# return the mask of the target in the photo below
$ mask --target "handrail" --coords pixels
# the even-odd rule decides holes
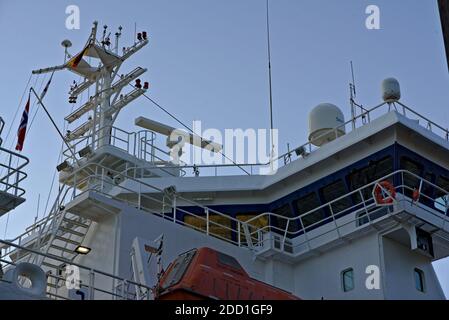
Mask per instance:
[[[148,157],[154,161],[154,159],[166,162],[168,161],[157,154],[168,156],[169,152],[163,150],[154,145],[156,135],[154,132],[147,130],[140,130],[136,132],[129,132],[114,126],[106,125],[96,130],[93,134],[91,133],[79,139],[74,143],[71,144],[71,148],[73,152],[67,148],[63,150],[63,154],[66,160],[71,160],[75,161],[73,154],[77,152],[77,148],[88,146],[96,146],[103,138],[98,134],[107,130],[111,131],[109,135],[110,141],[110,146],[123,150],[141,160],[147,160]],[[147,149],[151,149],[148,153]]]
[[[62,203],[64,203],[65,198],[67,195],[70,188],[62,188],[60,191],[51,208],[48,215],[42,218],[34,223],[29,227],[24,232],[13,239],[8,239],[8,242],[14,243],[18,242],[18,245],[25,245],[32,241],[36,241],[37,245],[39,245],[43,234],[49,227],[49,223],[60,213],[59,208]],[[8,247],[3,255],[0,256],[0,258],[3,258],[15,251],[13,250],[7,250],[11,248]],[[37,234],[37,238],[27,239],[36,232]],[[28,239],[28,242],[23,243]]]
[[[271,225],[258,228],[250,234],[250,239],[255,234],[262,232],[276,231],[280,234],[284,234],[283,242],[288,238],[293,238],[301,234],[307,235],[309,231],[313,230],[327,221],[335,220],[343,216],[347,213],[362,212],[366,212],[369,218],[370,211],[377,206],[372,195],[367,199],[363,198],[362,190],[373,187],[381,181],[386,180],[396,175],[401,174],[401,181],[404,181],[404,173],[414,178],[419,179],[419,189],[412,188],[403,182],[399,185],[395,186],[395,189],[405,195],[405,189],[411,192],[418,190],[419,196],[439,204],[445,207],[447,212],[449,208],[449,203],[441,204],[438,199],[449,196],[449,192],[413,173],[405,170],[398,170],[385,176],[331,201],[325,204],[315,208],[301,215],[292,218],[286,217],[273,213],[263,213],[246,221],[249,225],[253,221],[265,216],[269,218],[274,217],[285,221],[286,228],[284,229]],[[360,202],[337,213],[333,212],[332,205],[344,199],[353,196],[358,193],[361,197]],[[304,226],[303,222],[303,218],[325,208],[329,208],[330,215],[310,225]],[[422,192],[423,184],[427,184],[431,187],[442,193],[438,198],[434,199]],[[289,231],[288,225],[296,219],[299,223],[299,227],[297,231]],[[443,214],[439,214],[438,217],[449,222],[449,217]],[[346,225],[359,219],[357,216],[355,219],[345,224]],[[335,225],[337,230],[343,226]],[[335,229],[331,229],[329,232],[335,231]],[[321,236],[321,233],[315,237]],[[307,241],[311,241],[310,237]]]
[[[152,290],[152,288],[146,285],[114,275],[94,268],[90,268],[74,262],[70,261],[66,259],[51,255],[40,252],[33,249],[23,247],[4,240],[0,240],[0,244],[11,247],[43,257],[46,257],[59,262],[63,264],[69,265],[77,267],[82,270],[88,271],[90,275],[91,274],[98,274],[106,277],[120,282],[125,283],[125,282],[143,289],[147,290],[146,298],[149,299],[149,294]],[[82,284],[84,286],[95,291],[96,290],[100,290],[103,292],[116,295],[111,292],[106,292],[104,289],[96,288],[94,283]],[[6,263],[11,265],[15,265],[15,263],[7,261],[2,259],[0,262]]]
[[[129,193],[138,195],[137,203],[134,203],[138,208],[147,212],[161,216],[165,216],[164,207],[171,210],[176,223],[182,221],[176,221],[176,213],[181,212],[202,219],[203,217],[188,211],[173,204],[180,200],[209,212],[227,219],[231,222],[238,224],[243,222],[228,215],[207,207],[199,203],[178,195],[174,195],[175,200],[170,203],[158,199],[145,194],[141,191],[143,186],[160,194],[164,194],[164,190],[150,184],[118,171],[113,170],[100,164],[91,163],[75,171],[71,175],[76,183],[71,189],[73,193],[71,198],[73,199],[90,191],[93,191],[122,202],[127,200],[103,191],[106,184],[114,188],[118,188]],[[138,191],[125,187],[120,184],[116,184],[112,181],[117,178],[121,178],[135,182],[140,186]],[[150,200],[161,205],[161,212],[155,212],[149,208],[145,208],[142,204],[142,200]],[[83,185],[87,183],[89,187],[78,193],[78,185]],[[86,176],[79,180],[75,177],[84,171],[88,172]],[[207,230],[210,224],[217,225],[217,223],[208,219],[206,223]],[[107,171],[114,176],[111,178],[106,178]],[[220,238],[220,235],[212,233],[209,229],[208,233]],[[237,232],[226,226],[220,226],[228,229],[233,232]],[[226,239],[227,241],[234,242],[230,239]]]
[[[156,134],[148,130],[141,130],[137,132],[128,132],[119,128],[111,126],[105,126],[100,128],[93,134],[92,133],[81,138],[71,147],[75,149],[79,145],[84,142],[88,144],[95,144],[101,139],[97,133],[103,131],[109,127],[111,128],[111,145],[126,151],[137,158],[143,160],[148,161],[148,156],[150,160],[149,165],[140,167],[146,169],[162,168],[167,169],[177,169],[181,170],[182,174],[186,176],[186,169],[192,169],[197,175],[200,169],[213,169],[216,177],[218,174],[218,169],[223,168],[233,168],[241,170],[244,167],[250,167],[250,175],[254,175],[253,168],[268,166],[275,162],[284,160],[284,166],[289,162],[293,153],[297,150],[302,149],[308,154],[313,152],[319,148],[313,145],[313,141],[309,141],[292,150],[286,152],[267,162],[250,163],[239,163],[211,164],[207,165],[203,164],[196,164],[188,165],[184,163],[178,164],[171,164],[171,159],[165,159],[156,155],[156,152],[168,157],[170,153],[156,146],[155,141]],[[434,122],[398,101],[385,101],[369,109],[356,104],[360,109],[360,113],[344,123],[326,131],[319,135],[315,140],[319,139],[330,134],[334,134],[337,139],[341,130],[346,131],[346,127],[352,123],[355,129],[357,122],[361,119],[361,127],[375,119],[373,113],[384,106],[388,106],[388,113],[393,107],[397,113],[402,111],[402,115],[407,116],[407,112],[426,122],[427,124],[426,129],[433,132],[433,127],[442,131],[445,140],[449,141],[449,130]],[[151,138],[142,143],[140,136],[144,132],[151,134]],[[67,148],[63,153],[67,159],[74,158]],[[118,138],[117,132],[124,134],[126,138]],[[125,147],[123,148],[117,145],[119,142],[124,143]],[[156,165],[155,160],[161,161],[163,165]],[[147,145],[150,148],[151,152],[147,152]],[[135,149],[140,145],[140,150]],[[401,107],[399,112],[397,106]],[[91,140],[94,136],[94,141]]]
[[[438,189],[442,192],[449,194],[449,191],[445,190],[442,188],[432,183],[409,171],[400,169],[402,170],[397,170],[383,177],[365,185],[344,195],[337,198],[327,203],[317,207],[302,214],[296,217],[287,217],[274,213],[263,213],[251,218],[246,221],[248,223],[258,219],[268,214],[272,217],[280,218],[289,221],[294,221],[314,213],[315,212],[327,208],[340,201],[344,199],[352,196],[370,187],[373,187],[381,181],[385,180],[400,173],[405,173],[410,175],[415,178],[419,179],[428,184],[434,188]],[[317,222],[316,224],[319,224],[326,220],[330,217],[326,217],[322,220]],[[352,207],[360,206],[360,203],[358,203]],[[341,212],[347,211],[347,209],[339,212],[336,214],[341,214]],[[401,185],[402,186],[396,186],[396,188],[401,187],[406,187]],[[373,200],[372,196],[371,198],[365,200]]]
[[[144,194],[141,187],[136,191],[114,183],[109,179],[105,179],[105,172],[111,169],[97,164],[91,164],[89,170],[96,173],[83,178],[79,183],[84,183],[88,180],[97,181],[96,185],[90,183],[90,187],[78,194],[73,195],[76,197],[89,191],[93,191],[119,201],[132,202],[138,209],[164,217],[165,211],[157,212],[153,209],[144,207],[141,203],[143,199],[149,199],[167,207],[173,215],[168,217],[173,221],[239,246],[257,250],[262,247],[265,242],[270,240],[262,235],[273,230],[281,236],[282,249],[288,242],[292,250],[306,244],[310,247],[311,241],[327,233],[338,231],[343,227],[361,220],[360,216],[356,213],[355,218],[342,224],[337,224],[336,220],[340,218],[346,213],[366,212],[368,220],[372,223],[371,214],[384,209],[375,205],[372,195],[365,199],[362,191],[367,189],[371,190],[379,182],[401,174],[401,183],[395,187],[399,193],[405,189],[412,191],[412,187],[405,184],[404,179],[405,174],[418,180],[420,196],[436,202],[443,196],[449,196],[449,192],[435,184],[426,180],[415,174],[406,170],[397,170],[329,202],[313,209],[299,216],[290,218],[273,213],[263,213],[245,221],[237,219],[174,193],[173,199],[182,200],[186,203],[204,209],[204,215],[196,214],[176,205],[176,201],[169,203]],[[358,193],[361,201],[339,212],[332,211],[332,205],[346,198],[351,197]],[[305,216],[328,207],[331,215],[304,227],[303,220]],[[137,194],[138,196],[136,201],[121,198],[111,194],[110,190],[104,191],[104,186],[108,184],[116,188]],[[265,226],[257,228],[253,222],[265,216],[270,220],[273,218],[284,219],[286,228],[280,228],[270,223]],[[197,218],[206,223],[205,230],[201,226],[197,227],[190,225],[184,221],[179,221],[175,214],[179,212]],[[334,220],[335,228],[314,235],[309,232],[326,221],[330,222]],[[436,200],[420,192],[424,184],[427,184],[439,192],[439,196]],[[126,176],[119,172],[114,173],[142,185],[160,192],[164,191],[145,182]],[[225,217],[228,221],[237,224],[234,226],[230,224],[224,225],[210,219],[210,214]],[[231,231],[231,239],[224,238],[220,233],[211,232],[211,226],[218,226],[218,229]],[[293,244],[289,239],[304,233],[305,239],[301,242]],[[299,221],[299,230],[290,232],[289,227],[295,220]],[[438,217],[449,221],[448,217],[441,214]],[[250,234],[242,232],[246,227]],[[243,235],[247,242],[240,241]],[[101,189],[95,188],[99,183],[101,184]],[[237,239],[232,239],[233,234],[237,235]],[[449,205],[445,203],[446,209]],[[76,185],[72,188],[77,189]]]
[[[25,190],[18,185],[27,178],[27,174],[22,169],[29,164],[29,159],[22,155],[4,148],[0,146],[0,155],[3,151],[7,154],[6,163],[0,163],[0,166],[2,169],[0,172],[3,172],[3,168],[7,170],[6,174],[0,177],[0,186],[3,186],[3,191],[7,192],[14,195],[14,196],[21,197],[25,194]],[[13,181],[10,182],[11,178]]]
[[[297,217],[288,218],[274,213],[263,213],[256,216],[245,221],[240,220],[179,195],[174,195],[177,200],[181,200],[190,205],[200,208],[205,212],[207,211],[211,214],[215,214],[224,218],[231,223],[235,223],[238,228],[245,226],[251,230],[254,230],[254,221],[266,216],[268,219],[275,218],[281,219],[290,225],[296,221],[299,221],[299,225],[304,229],[293,232],[288,230],[288,228],[282,229],[273,225],[269,225],[255,230],[254,232],[250,232],[251,237],[256,233],[265,231],[266,229],[278,231],[287,237],[291,237],[311,229],[331,218],[335,219],[335,214],[340,216],[347,212],[351,212],[361,205],[362,203],[358,203],[347,208],[339,212],[333,212],[331,216],[324,217],[323,219],[305,227],[302,220],[309,215],[328,207],[332,212],[332,205],[344,199],[360,193],[365,189],[372,187],[378,182],[389,178],[399,174],[408,174],[415,178],[422,179],[417,175],[405,170],[397,170],[389,174],[335,199],[325,204],[319,206]],[[91,172],[96,172],[97,174],[89,175],[77,183],[83,184],[88,180],[92,179],[104,185],[109,184],[131,194],[138,194],[138,208],[154,214],[159,214],[141,205],[142,200],[150,200],[160,204],[162,206],[168,206],[174,213],[178,212],[198,218],[206,222],[206,228],[211,225],[217,225],[224,229],[236,233],[236,230],[225,225],[221,225],[209,219],[209,215],[205,220],[204,215],[199,215],[160,200],[142,193],[142,186],[147,187],[146,193],[150,190],[161,193],[165,191],[148,183],[127,175],[122,172],[113,171],[108,168],[98,164],[90,164]],[[139,186],[139,190],[127,188],[122,185],[117,185],[104,178],[104,172],[111,171],[115,177],[121,177],[136,182]],[[364,211],[369,209],[367,203],[374,200],[371,196],[367,199],[363,199],[363,207]],[[448,192],[440,187],[430,182],[426,182],[438,190],[447,194]],[[81,193],[93,190],[101,193],[100,190],[89,188]],[[98,174],[98,169],[95,170],[91,167],[96,167],[101,169],[102,173]],[[225,239],[236,244],[240,239],[235,240]],[[123,202],[118,196],[113,198]],[[104,195],[111,197],[109,193],[104,193]],[[176,221],[176,215],[172,218]],[[213,234],[215,237],[221,235]],[[180,220],[175,222],[183,223]],[[370,206],[374,205],[371,202]],[[158,215],[165,215],[163,213]]]
[[[407,116],[407,112],[414,115],[419,119],[424,120],[427,124],[426,129],[432,131],[433,128],[439,128],[444,134],[443,138],[449,142],[449,129],[443,127],[439,125],[398,101],[387,101],[372,107],[374,108],[369,109],[359,106],[361,113],[353,118],[338,126],[324,132],[314,139],[317,140],[330,134],[334,134],[337,139],[339,137],[339,133],[342,129],[346,131],[346,127],[351,124],[356,124],[358,120],[362,120],[362,126],[372,121],[372,113],[384,106],[388,106],[388,112],[391,112],[391,108],[394,107],[395,111],[399,113],[396,103],[402,107],[402,115]],[[267,166],[276,161],[284,160],[284,164],[288,164],[285,159],[290,159],[295,150],[303,149],[309,154],[319,149],[313,145],[313,141],[308,141],[298,147],[284,153],[268,162],[263,163],[212,164],[173,165],[165,165],[164,168],[180,168],[184,170],[189,168],[193,169],[210,168],[228,168],[247,167],[251,168],[251,175],[253,175],[253,168],[258,167]],[[150,169],[156,167],[151,164],[141,168]],[[215,170],[215,176],[219,173]]]
[[[197,218],[203,219],[203,216],[195,214],[177,206],[172,204],[168,204],[156,198],[143,194],[139,186],[138,196],[139,208],[154,214],[156,213],[141,205],[142,198],[156,202],[163,206],[169,205],[167,209],[173,210],[174,220],[176,220],[176,213],[181,212]],[[103,169],[103,175],[93,175],[85,177],[80,183],[82,184],[87,180],[92,179],[98,181],[99,178],[101,182],[131,193],[136,193],[136,191],[123,186],[114,184],[109,180],[104,178],[104,171],[109,171],[118,176],[123,174],[117,171],[113,171],[108,168],[98,164],[93,164],[90,166],[98,167]],[[207,207],[199,203],[178,195],[175,195],[176,201],[181,200],[193,206],[199,207],[205,211],[208,210],[209,212],[227,219],[232,222],[239,224],[241,221],[228,215],[213,209]],[[147,183],[129,176],[124,176],[124,178],[135,182],[142,186],[152,189],[163,194],[164,190],[163,190]],[[81,194],[89,191],[93,191],[101,193],[99,190],[90,188],[82,192]],[[206,226],[211,224],[220,225],[213,221],[207,220],[206,222]],[[233,229],[223,225],[219,226],[234,232],[236,231]],[[112,197],[116,200],[123,201],[123,199],[116,197]],[[106,193],[102,193],[106,196],[111,197],[111,195]],[[217,233],[212,235],[220,237]],[[164,211],[163,213],[158,215],[164,215]],[[175,222],[181,222],[180,220]]]

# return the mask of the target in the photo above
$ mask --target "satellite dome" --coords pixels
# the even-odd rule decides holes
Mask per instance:
[[[397,79],[393,78],[388,78],[382,81],[382,96],[384,101],[387,102],[393,102],[397,101],[401,98],[400,85]]]
[[[336,138],[345,134],[345,128],[343,125],[345,122],[344,116],[342,112],[338,107],[333,104],[329,103],[322,103],[317,106],[310,111],[309,116],[309,141],[313,144],[317,146],[321,146],[328,142],[336,139]],[[336,133],[334,129],[338,127],[338,128]]]

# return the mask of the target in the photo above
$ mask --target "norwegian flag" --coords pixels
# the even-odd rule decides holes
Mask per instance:
[[[25,138],[28,120],[29,109],[30,105],[30,96],[29,94],[28,100],[26,104],[24,112],[23,112],[20,124],[17,135],[18,136],[18,140],[15,149],[18,151],[22,151]]]

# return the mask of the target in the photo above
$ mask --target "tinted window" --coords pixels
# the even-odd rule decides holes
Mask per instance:
[[[252,241],[253,239],[253,245],[258,243],[263,239],[259,239],[259,237],[263,234],[255,231],[262,230],[268,230],[269,229],[263,227],[268,226],[268,216],[265,215],[253,220],[248,223],[248,228],[251,235]],[[246,221],[255,217],[259,215],[259,213],[248,213],[244,214],[237,214],[236,218],[241,221]],[[241,228],[240,233],[240,240],[242,244],[246,244],[246,237],[244,232]]]
[[[321,204],[316,193],[311,193],[301,198],[296,201],[296,209],[300,216],[301,214],[301,220],[305,228],[322,220],[325,218],[325,213],[322,208],[311,212],[310,211],[320,206]],[[302,215],[308,212],[309,212],[307,215]]]
[[[449,193],[449,178],[447,178],[443,176],[438,176],[435,184],[444,190],[448,191]],[[438,189],[436,191],[436,197],[438,197],[447,194],[447,192],[444,192]]]
[[[322,188],[320,191],[322,195],[324,202],[327,203],[331,201],[347,194],[346,186],[342,180],[339,180],[327,186]],[[349,197],[345,197],[341,199],[332,203],[331,207],[334,214],[336,214],[343,211],[351,206],[351,203]]]
[[[404,173],[403,176],[403,180],[404,178],[403,184],[409,188],[404,188],[404,194],[409,197],[412,197],[413,191],[414,188],[418,189],[419,187],[420,179],[411,175],[411,174]],[[406,157],[401,157],[400,164],[400,168],[420,176],[422,175],[422,165],[421,165],[414,161]]]
[[[361,169],[355,170],[349,174],[348,178],[350,187],[351,190],[355,190],[365,185],[381,178],[393,172],[393,160],[391,156],[389,156],[377,161],[370,161],[369,165]],[[372,186],[362,189],[362,193],[365,200],[372,198]],[[357,203],[361,201],[360,196],[357,192],[353,197],[353,200]],[[388,181],[392,182],[392,178],[389,178]]]
[[[430,197],[434,196],[433,195],[434,189],[433,185],[432,187],[429,183],[424,183],[422,187],[422,193]],[[433,183],[434,181],[435,175],[431,173],[426,172],[424,175],[424,179],[429,182]]]
[[[273,213],[289,218],[295,217],[294,216],[289,204],[286,204],[272,211],[275,212]],[[287,220],[285,219],[275,217],[276,223],[276,227],[280,228],[281,230],[285,230],[285,229],[287,225]],[[297,231],[297,223],[293,221],[290,221],[288,229],[289,232],[293,232]],[[274,231],[280,232],[280,230],[276,230]]]
[[[210,214],[209,217],[209,231],[210,235],[218,237],[224,239],[231,239],[232,235],[232,231],[231,226],[232,221],[230,217],[215,215]],[[191,216],[186,215],[184,218],[184,224],[191,226],[196,229],[201,231],[206,232],[207,226],[206,216],[201,217]]]
[[[446,212],[448,207],[449,207],[448,200],[447,192],[445,192],[437,188],[435,188],[434,195],[434,207],[439,210]],[[441,188],[445,190],[449,190],[449,179],[443,176],[438,176],[436,179],[435,184]]]
[[[344,270],[341,275],[342,279],[342,287],[344,292],[346,292],[350,291],[354,289],[354,272],[352,268],[350,268],[345,270]]]
[[[418,291],[423,292],[425,291],[424,272],[421,270],[415,267],[414,272],[415,287]]]

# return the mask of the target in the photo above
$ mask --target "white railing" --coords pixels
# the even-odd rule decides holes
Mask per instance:
[[[80,274],[86,276],[81,279],[80,289],[86,288],[87,293],[86,300],[94,300],[97,294],[101,294],[101,299],[128,300],[136,300],[136,289],[143,293],[140,297],[140,300],[149,300],[152,296],[152,288],[134,281],[120,277],[92,268],[50,255],[28,248],[23,247],[0,239],[0,245],[5,246],[12,247],[16,250],[20,250],[43,258],[46,257],[59,262],[68,266],[73,266],[79,268]],[[47,273],[47,280],[49,284],[65,283],[66,277]],[[57,289],[48,289],[47,296],[56,299],[69,299],[67,294],[58,294]],[[15,263],[0,258],[0,262],[7,267],[14,267]],[[97,278],[106,279],[110,286],[102,284],[98,284]]]
[[[282,249],[287,243],[289,247],[290,254],[295,254],[295,249],[301,247],[310,247],[311,241],[330,233],[335,233],[340,236],[342,230],[351,225],[354,230],[358,227],[362,227],[366,224],[372,224],[374,220],[386,215],[393,215],[404,210],[400,207],[396,213],[394,205],[403,202],[409,202],[431,214],[445,223],[449,221],[449,192],[417,175],[405,170],[398,170],[377,180],[296,217],[290,218],[269,212],[263,213],[248,220],[245,222],[253,229],[250,233],[250,238],[254,246],[263,247],[266,242],[272,241],[272,239],[263,235],[270,233],[274,233],[281,236],[280,241]],[[400,183],[393,187],[397,193],[396,199],[390,207],[378,206],[373,196],[373,189],[381,181],[396,181]],[[278,225],[284,225],[280,227],[270,223],[260,228],[253,227],[255,221],[263,218],[271,222],[276,221]],[[432,197],[422,190],[429,190],[429,188],[438,193],[438,197]],[[404,183],[404,178],[415,179],[413,187]],[[340,223],[341,218],[350,214],[354,214],[353,218]],[[321,232],[312,232],[325,225],[332,226]],[[314,215],[324,213],[325,217],[319,220],[313,219]],[[335,210],[346,200],[348,205],[339,211]],[[301,235],[303,240],[293,243],[292,239],[300,237]],[[309,224],[307,217],[315,221]],[[415,194],[416,200],[409,196]]]
[[[228,215],[176,194],[167,194],[167,190],[163,190],[122,172],[114,171],[107,167],[97,164],[90,164],[74,173],[69,177],[76,181],[76,186],[71,186],[72,199],[92,191],[109,198],[123,202],[138,209],[170,220],[175,223],[187,225],[185,222],[178,219],[176,215],[183,215],[193,217],[204,223],[202,227],[187,226],[202,231],[207,234],[235,244],[241,246],[239,230],[244,230],[240,227],[243,222]],[[184,206],[190,206],[202,209],[202,214],[198,214],[179,207],[177,203],[182,202]],[[133,181],[138,186],[138,190],[125,187],[123,184],[124,180]],[[231,237],[223,237],[221,232],[213,232],[214,227],[230,232]],[[210,219],[211,214],[228,222],[227,224],[221,224]],[[87,188],[80,191],[77,185],[87,185]],[[156,196],[151,196],[146,193],[155,192]],[[84,176],[82,179],[77,179],[76,175]],[[153,203],[151,207],[146,206],[147,203]],[[237,226],[236,229],[232,227],[233,223]],[[162,195],[162,201],[157,195]]]
[[[403,170],[398,170],[305,213],[291,218],[269,212],[261,214],[245,221],[240,220],[186,198],[176,193],[161,189],[119,172],[113,172],[111,178],[111,169],[97,164],[92,164],[74,173],[85,177],[79,180],[73,177],[73,181],[81,185],[89,185],[85,189],[79,190],[76,184],[69,189],[72,194],[67,202],[89,192],[95,192],[108,198],[123,202],[135,208],[196,230],[240,247],[246,247],[257,251],[265,248],[269,241],[271,244],[274,238],[266,235],[276,235],[280,241],[279,250],[287,254],[294,255],[300,247],[311,247],[310,243],[316,239],[330,233],[336,233],[340,237],[343,230],[349,226],[351,231],[368,226],[378,219],[386,215],[394,215],[404,210],[394,205],[403,201],[413,202],[417,206],[427,211],[445,223],[449,222],[449,218],[445,213],[449,211],[449,192],[438,186],[410,172]],[[372,192],[377,183],[384,180],[388,180],[396,183],[395,190],[397,194],[395,202],[390,207],[381,207],[376,204]],[[192,225],[186,222],[186,217],[194,217],[200,225]],[[132,189],[124,186],[124,180],[135,182]],[[418,201],[413,201],[409,196],[417,192]],[[257,220],[267,221],[265,225],[257,227]],[[413,185],[404,183],[406,179],[413,180]],[[434,197],[424,190],[433,189]],[[316,213],[321,214],[321,218],[316,218]],[[189,207],[198,209],[193,212]],[[155,197],[148,194],[154,193]],[[178,218],[183,215],[183,219]]]
[[[55,231],[54,226],[62,212],[59,208],[64,208],[69,202],[82,195],[89,192],[95,192],[104,196],[127,204],[145,212],[150,213],[197,230],[239,246],[243,244],[240,235],[240,230],[244,230],[241,221],[228,215],[176,194],[170,195],[164,190],[160,189],[131,176],[112,170],[107,167],[97,164],[91,164],[74,172],[67,178],[73,180],[73,185],[61,190],[49,214],[29,227],[25,232],[8,242],[16,245],[11,247],[4,247],[0,259],[6,259],[17,251],[16,247],[31,247],[39,251],[42,240]],[[184,221],[177,218],[178,215],[194,217],[204,225],[198,227],[189,225]],[[180,201],[186,206],[201,208],[202,214],[195,213],[177,206]],[[126,180],[135,182],[139,187],[138,191],[125,187],[121,183]],[[212,220],[219,217],[228,223],[224,224]],[[152,196],[145,194],[151,191],[158,195]],[[228,231],[229,237],[223,236],[224,231]],[[89,186],[80,191],[79,186]],[[153,203],[151,207],[147,207],[146,203]],[[162,200],[156,196],[162,194]],[[128,199],[124,195],[132,195]],[[19,254],[23,256],[23,251]],[[81,175],[83,178],[76,177]]]
[[[357,105],[359,112],[354,114],[354,118],[347,121],[343,124],[323,133],[314,140],[319,140],[320,138],[334,135],[337,140],[340,136],[342,130],[346,131],[351,128],[355,130],[388,113],[394,110],[396,112],[411,119],[417,120],[420,125],[426,129],[438,135],[449,142],[449,130],[423,116],[400,102],[384,102],[370,109]],[[232,175],[244,173],[250,175],[258,175],[259,168],[271,166],[269,161],[265,163],[232,163],[204,165],[203,164],[175,165],[168,163],[163,167],[167,169],[174,168],[181,168],[186,174],[195,175],[211,176]],[[291,160],[294,154],[297,153],[304,158],[318,149],[313,143],[315,141],[309,141],[293,149],[288,151],[275,158],[272,162],[280,162],[279,166],[287,165]],[[149,164],[141,169],[149,169],[154,168],[154,164]]]
[[[175,192],[167,195],[167,190],[162,190],[138,179],[119,172],[113,172],[113,178],[106,174],[112,170],[94,163],[86,168],[91,174],[77,183],[90,186],[82,192],[76,188],[72,188],[74,192],[73,199],[87,192],[93,191],[113,199],[124,202],[138,209],[187,226],[236,245],[253,248],[263,246],[264,234],[271,232],[282,236],[282,244],[300,235],[304,236],[306,243],[311,239],[308,234],[322,225],[334,223],[335,227],[328,230],[339,232],[343,226],[337,224],[337,220],[344,216],[354,213],[355,217],[346,223],[357,226],[367,219],[369,223],[383,212],[388,210],[384,207],[378,207],[373,197],[372,190],[379,181],[388,180],[400,181],[395,188],[398,194],[407,195],[413,192],[412,188],[416,187],[421,201],[416,204],[421,206],[424,201],[431,203],[435,208],[432,212],[439,210],[448,211],[449,207],[449,193],[440,187],[410,172],[403,170],[399,170],[389,174],[301,215],[291,218],[272,213],[264,213],[245,221],[240,220],[181,196]],[[431,188],[440,194],[433,199],[421,190]],[[194,218],[200,222],[200,226],[189,225],[185,220],[185,216]],[[404,178],[415,179],[416,186],[411,186],[404,183]],[[268,222],[264,227],[256,228],[257,220],[263,220]],[[313,216],[324,210],[326,214],[319,220]],[[133,187],[125,187],[123,183],[126,180],[134,182]],[[448,220],[448,216],[437,212],[438,217]],[[348,204],[340,210],[342,201]],[[194,207],[198,210],[192,211],[186,207]],[[146,204],[152,203],[151,208]],[[361,218],[360,214],[367,214]],[[184,216],[182,220],[177,216]],[[277,225],[273,223],[277,218]],[[153,192],[155,196],[148,195]],[[315,222],[308,223],[311,219]],[[223,223],[217,222],[222,219]],[[225,238],[223,234],[229,235]],[[199,209],[201,213],[196,213]]]
[[[17,197],[21,197],[25,194],[25,190],[21,187],[20,188],[20,183],[27,178],[27,174],[23,170],[25,166],[29,163],[29,159],[24,156],[9,150],[0,147],[0,155],[6,154],[5,162],[0,162],[0,191],[2,191]]]
[[[78,153],[82,149],[89,146],[94,150],[100,146],[101,142],[106,139],[101,133],[109,131],[111,132],[106,135],[109,141],[109,145],[115,147],[132,155],[139,159],[153,163],[168,163],[170,160],[170,155],[168,151],[163,150],[155,145],[156,134],[154,132],[146,130],[141,130],[137,132],[128,132],[119,128],[111,126],[105,126],[98,129],[94,134],[90,134],[71,143],[71,149],[66,148],[63,152],[64,158],[72,163],[76,162],[81,157],[74,158]]]
[[[60,206],[73,199],[66,199],[67,195],[72,195],[72,193],[69,193],[70,188],[62,188],[59,192],[57,197],[50,210],[48,215],[39,220],[35,221],[31,226],[27,227],[25,231],[21,234],[12,239],[8,239],[8,242],[20,246],[28,247],[31,243],[33,248],[39,249],[44,235],[45,235],[52,230],[52,222],[56,221],[57,216],[61,214]],[[0,255],[0,259],[4,259],[18,251],[13,247],[4,247]]]

